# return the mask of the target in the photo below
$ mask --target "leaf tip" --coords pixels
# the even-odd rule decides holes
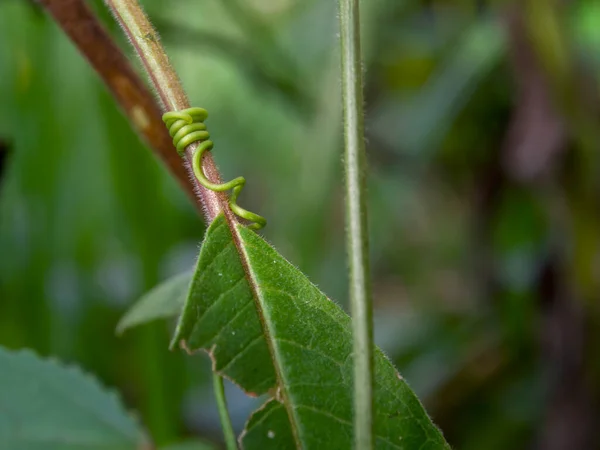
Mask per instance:
[[[115,335],[118,337],[122,337],[127,329],[129,328],[125,320],[121,319],[115,328]]]

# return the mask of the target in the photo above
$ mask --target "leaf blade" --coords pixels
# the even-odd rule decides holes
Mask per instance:
[[[201,251],[189,296],[174,339],[190,351],[203,349],[211,355],[216,372],[228,378],[247,392],[258,394],[269,392],[273,398],[252,415],[240,440],[245,449],[281,448],[283,442],[289,448],[322,448],[325,442],[329,448],[352,448],[352,346],[350,318],[303,275],[254,232],[240,225],[236,228],[246,268],[242,263],[230,229],[222,217],[218,217],[209,228]],[[439,430],[434,426],[417,398],[380,350],[376,350],[375,431],[377,448],[448,448]]]
[[[144,448],[147,443],[146,437],[133,418],[124,410],[115,394],[107,391],[93,378],[76,367],[65,367],[54,361],[41,359],[29,351],[11,352],[0,348],[0,443],[0,447],[15,450],[73,450],[82,448],[96,450],[124,450]]]
[[[246,228],[241,227],[240,232],[247,247],[251,267],[259,269],[255,271],[257,283],[264,290],[280,290],[280,286],[285,285],[289,298],[285,306],[297,308],[297,314],[289,314],[289,309],[279,307],[284,303],[273,297],[269,301],[273,310],[271,326],[275,342],[279,347],[285,369],[284,377],[301,430],[302,448],[321,448],[324,441],[333,448],[351,448],[353,436],[352,401],[352,381],[353,373],[351,319],[334,302],[329,299],[296,268],[282,257],[257,234]],[[445,448],[446,442],[427,416],[418,399],[382,352],[377,349],[375,353],[376,382],[375,387],[375,439],[378,448],[417,448],[431,441],[435,448]],[[405,426],[400,423],[408,416],[415,417],[415,422]],[[308,328],[301,331],[297,325],[300,317]],[[332,436],[338,436],[337,442],[330,442]],[[260,445],[266,445],[269,433]]]
[[[118,335],[122,334],[128,329],[157,319],[174,317],[181,312],[187,296],[187,292],[192,278],[192,272],[184,272],[184,273],[176,275],[157,286],[142,296],[125,314],[121,319],[116,327],[116,331]]]

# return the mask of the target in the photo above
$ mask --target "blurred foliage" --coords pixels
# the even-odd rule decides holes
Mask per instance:
[[[376,338],[421,397],[455,449],[560,448],[546,443],[555,423],[597,421],[599,384],[597,312],[599,235],[598,191],[595,155],[583,148],[600,142],[585,136],[597,121],[600,74],[600,9],[596,0],[542,1],[554,18],[570,69],[554,77],[543,63],[537,66],[544,83],[530,82],[519,51],[544,39],[544,29],[520,46],[510,14],[535,22],[539,16],[521,11],[521,2],[370,0],[362,3],[369,156],[370,229],[376,309]],[[192,267],[205,226],[183,193],[137,138],[92,70],[34,1],[4,0],[0,9],[0,346],[29,348],[76,362],[122,392],[130,408],[138,410],[159,444],[173,443],[191,434],[219,442],[220,433],[206,356],[189,357],[167,351],[171,322],[148,325],[116,338],[114,330],[123,310],[157,282]],[[346,306],[337,25],[335,2],[287,0],[145,0],[144,5],[154,20],[194,105],[208,109],[215,158],[227,179],[242,173],[248,182],[240,203],[270,220],[263,235],[327,294]],[[258,400],[248,399],[233,386],[226,386],[232,417],[238,431]],[[513,167],[545,157],[551,167],[526,180]],[[125,49],[125,41],[100,2],[90,2]],[[598,448],[600,436],[590,424],[586,446],[568,448]],[[554,136],[562,150],[542,155],[547,136]],[[539,107],[531,86],[540,86],[549,107]],[[586,126],[573,126],[573,117],[585,119]],[[552,45],[541,53],[553,56]]]

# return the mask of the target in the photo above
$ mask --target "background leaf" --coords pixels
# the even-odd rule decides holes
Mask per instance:
[[[259,236],[244,226],[236,225],[241,241],[240,247],[248,266],[244,269],[230,230],[223,217],[219,216],[208,229],[189,294],[174,340],[189,350],[204,349],[210,353],[215,370],[254,395],[269,391],[274,397],[251,418],[241,438],[245,449],[286,448],[351,448],[353,431],[352,418],[352,347],[350,318]],[[447,448],[440,431],[431,423],[418,399],[380,350],[375,353],[375,437],[378,448]]]
[[[14,450],[79,450],[83,448],[93,450],[137,450],[145,448],[148,444],[143,432],[130,414],[125,411],[115,394],[102,388],[97,381],[77,368],[63,366],[53,360],[42,360],[29,351],[10,352],[0,348],[0,437],[0,448]]]
[[[117,326],[117,333],[121,334],[129,328],[161,318],[168,318],[173,317],[180,313],[186,299],[192,273],[186,272],[173,277],[160,284],[144,295],[122,318]]]

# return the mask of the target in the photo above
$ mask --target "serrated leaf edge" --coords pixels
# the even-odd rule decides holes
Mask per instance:
[[[4,352],[15,357],[37,362],[43,362],[51,365],[58,369],[67,371],[67,372],[80,378],[109,397],[119,408],[123,410],[130,419],[137,425],[140,432],[141,441],[139,445],[140,450],[150,450],[154,448],[150,439],[142,423],[138,414],[134,411],[128,409],[125,405],[118,390],[104,385],[100,381],[96,376],[91,373],[86,371],[80,366],[74,363],[66,363],[54,356],[43,357],[31,349],[25,348],[13,350],[4,347],[0,347],[0,352]]]

